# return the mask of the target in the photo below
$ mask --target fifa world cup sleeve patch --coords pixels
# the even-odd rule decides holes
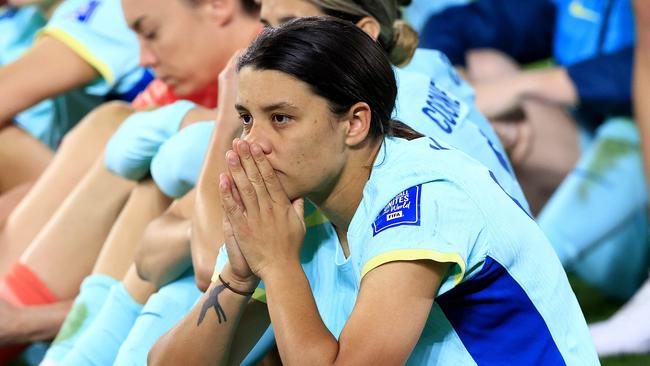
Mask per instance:
[[[398,226],[407,225],[420,226],[420,207],[421,185],[417,185],[406,190],[400,193],[389,202],[377,217],[372,225],[374,236],[387,229]]]

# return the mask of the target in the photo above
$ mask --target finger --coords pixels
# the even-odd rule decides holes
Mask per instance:
[[[232,150],[236,152],[237,154],[238,152],[237,145],[240,140],[240,138],[235,138],[234,140],[233,138],[232,146]]]
[[[224,215],[222,222],[223,229],[224,235],[224,240],[227,246],[228,245],[232,245],[236,244],[235,236],[234,235],[234,231],[230,222],[227,216]]]
[[[269,207],[271,202],[264,180],[256,163],[251,152],[251,145],[246,141],[241,140],[238,144],[238,154],[249,181],[254,188],[257,196],[257,200],[260,207]]]
[[[275,171],[264,154],[261,147],[257,144],[252,144],[250,149],[256,164],[260,172],[263,181],[270,197],[273,202],[280,203],[288,202],[289,200],[286,193],[279,180]]]
[[[294,209],[298,216],[302,219],[304,219],[304,199],[302,198],[298,198],[292,202],[292,205]]]
[[[233,180],[245,209],[248,216],[255,216],[259,211],[258,196],[257,198],[256,190],[251,183],[244,170],[241,164],[241,160],[238,155],[233,151],[229,151],[226,155],[227,164],[230,175]]]
[[[220,174],[220,198],[224,213],[225,218],[229,221],[234,236],[234,232],[237,227],[245,223],[245,218],[241,207],[236,202],[233,196],[232,191],[233,185],[227,175],[228,174]]]

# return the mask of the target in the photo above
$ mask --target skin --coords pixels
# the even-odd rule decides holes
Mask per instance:
[[[180,0],[167,2],[162,7],[157,0],[121,0],[127,24],[137,33],[141,48],[140,61],[143,67],[152,67],[157,77],[173,88],[178,95],[187,95],[202,88],[215,81],[215,70],[222,70],[231,56],[236,50],[250,41],[258,31],[257,20],[254,16],[244,16],[237,12],[243,12],[239,0],[206,0],[195,6],[191,6]],[[226,38],[230,42],[222,42]]]
[[[643,153],[643,158],[646,175],[650,188],[650,108],[647,104],[648,97],[650,96],[650,86],[648,82],[650,79],[650,4],[641,0],[637,0],[633,3],[636,16],[637,34],[637,44],[636,44],[633,93],[636,120],[641,136],[641,145]]]
[[[305,228],[302,217],[303,197],[309,197],[336,226],[344,253],[349,253],[345,236],[351,219],[362,197],[362,192],[380,145],[380,139],[368,135],[372,112],[365,102],[356,103],[342,116],[332,116],[326,100],[314,95],[305,84],[277,71],[261,71],[246,67],[240,73],[238,108],[244,128],[244,140],[235,140],[226,157],[229,172],[220,176],[221,200],[226,217],[224,229],[230,262],[220,275],[240,292],[254,290],[260,278],[266,283],[268,312],[273,322],[281,358],[284,364],[365,364],[374,361],[384,364],[397,364],[405,362],[420,335],[442,277],[449,266],[433,262],[397,262],[380,266],[364,277],[355,308],[338,342],[329,332],[321,320],[299,259]],[[246,328],[251,306],[246,297],[230,291],[222,291],[217,299],[228,320],[219,324],[215,311],[207,311],[203,324],[196,325],[203,303],[216,301],[209,295],[222,284],[213,282],[208,292],[187,317],[158,342],[150,354],[151,364],[171,364],[187,357],[200,364],[226,364],[232,344],[235,348],[240,341],[235,332],[246,334],[259,328]],[[191,350],[183,347],[191,338],[194,342]],[[395,315],[387,322],[386,311]],[[393,342],[396,336],[403,341]]]

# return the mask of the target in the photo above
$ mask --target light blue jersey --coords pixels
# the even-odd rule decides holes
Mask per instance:
[[[132,100],[152,79],[151,73],[139,66],[139,45],[136,35],[128,26],[125,21],[120,0],[65,0],[57,9],[48,23],[42,31],[42,34],[51,36],[64,43],[98,71],[101,77],[87,88],[88,92],[95,95],[113,95],[113,99]]]
[[[408,361],[412,365],[438,364],[443,365],[505,364],[532,365],[595,365],[599,363],[583,316],[560,263],[544,235],[527,213],[503,191],[491,172],[464,154],[432,138],[423,138],[413,141],[389,138],[380,151],[363,193],[363,198],[353,217],[347,236],[351,255],[345,257],[330,223],[309,226],[301,255],[301,259],[322,319],[334,336],[339,336],[354,307],[362,279],[369,272],[383,264],[395,261],[429,260],[453,264],[443,281],[423,332]],[[219,254],[217,272],[225,263],[226,253]],[[258,293],[257,298],[264,301],[262,294]]]
[[[524,208],[529,211],[528,205],[523,193],[515,177],[509,161],[498,139],[489,135],[494,133],[486,120],[475,108],[472,104],[466,103],[447,89],[438,84],[438,80],[443,80],[444,86],[451,86],[449,68],[441,68],[442,74],[437,78],[433,79],[423,74],[394,68],[398,85],[398,94],[396,104],[395,117],[421,133],[452,145],[480,162],[493,172],[508,194],[517,199]]]

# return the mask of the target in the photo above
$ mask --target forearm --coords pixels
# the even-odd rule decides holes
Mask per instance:
[[[187,315],[173,328],[169,332],[159,339],[149,354],[149,365],[176,365],[180,364],[199,365],[227,365],[231,347],[242,316],[250,298],[224,288],[221,283],[217,282],[212,285],[195,306],[191,312]],[[230,282],[231,286],[240,290],[249,290],[256,285]],[[227,282],[232,278],[228,265],[221,274]]]
[[[268,308],[273,326],[279,351],[284,365],[330,365],[335,364],[339,349],[337,340],[328,330],[321,319],[307,279],[299,263],[277,266],[279,269],[264,275],[263,280],[265,284]]]
[[[232,141],[237,132],[220,125],[222,121],[218,121],[209,148],[196,189],[197,198],[195,202],[192,224],[192,236],[191,240],[192,260],[197,278],[197,283],[202,290],[209,285],[219,248],[224,241],[223,228],[221,224],[223,217],[222,207],[218,200],[219,194],[218,182],[220,173],[226,171],[224,155],[232,146]]]
[[[136,255],[136,266],[140,277],[154,284],[159,287],[175,279],[191,266],[191,257],[189,239],[190,220],[177,217],[166,213],[148,225]]]
[[[537,99],[551,103],[567,107],[578,105],[578,97],[576,88],[569,76],[566,69],[562,67],[554,67],[540,70],[525,71],[514,77],[514,84],[520,100],[533,99]]]

